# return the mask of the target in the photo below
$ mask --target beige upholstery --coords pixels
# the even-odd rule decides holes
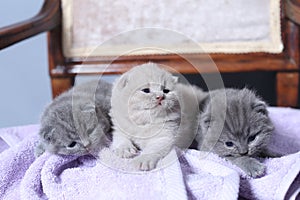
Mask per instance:
[[[197,53],[201,52],[214,53],[238,53],[261,52],[278,53],[282,51],[283,47],[281,40],[280,27],[280,0],[215,0],[211,1],[201,0],[175,0],[153,1],[149,0],[141,1],[129,0],[125,1],[121,0],[63,0],[63,27],[64,53],[67,57],[90,56],[106,56],[126,54],[164,54],[172,52],[179,53]],[[144,29],[146,28],[156,28],[154,29]],[[194,46],[198,44],[201,46]]]

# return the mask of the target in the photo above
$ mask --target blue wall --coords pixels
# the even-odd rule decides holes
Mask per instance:
[[[45,106],[51,101],[51,96],[50,81],[48,73],[46,34],[44,33],[32,38],[31,38],[12,46],[0,51],[0,105],[0,127],[5,127],[38,123],[40,115]],[[26,1],[22,0],[12,0],[8,1],[0,1],[0,27],[2,27],[31,17],[37,14],[43,3],[43,0]]]
[[[28,39],[17,44],[0,51],[0,120],[0,128],[3,127],[15,126],[39,123],[40,116],[44,109],[52,100],[50,80],[48,73],[48,66],[47,49],[46,32],[37,36]],[[38,13],[44,1],[42,0],[27,1],[21,0],[12,0],[8,1],[0,1],[0,27],[12,24],[31,17]],[[76,83],[81,83],[93,79],[98,79],[99,76],[80,76],[76,78]],[[111,82],[117,77],[116,75],[102,77],[107,81]]]

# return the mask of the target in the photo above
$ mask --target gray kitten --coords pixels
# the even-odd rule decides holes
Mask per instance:
[[[51,104],[44,111],[41,118],[41,126],[39,132],[40,140],[38,145],[35,150],[35,156],[37,157],[46,151],[56,154],[71,155],[82,155],[96,153],[105,143],[111,128],[110,118],[108,114],[111,106],[110,101],[112,85],[109,83],[102,81],[91,81],[74,87],[68,91],[63,93],[53,100]]]
[[[265,167],[264,165],[254,158],[265,151],[272,132],[274,128],[268,114],[266,103],[253,92],[245,88],[241,90],[234,89],[218,90],[212,91],[204,104],[202,112],[199,117],[198,142],[198,149],[214,152],[220,156],[226,158],[246,172],[249,176],[254,177],[260,176],[264,173]],[[223,108],[224,112],[220,112]],[[215,111],[212,111],[213,106]]]

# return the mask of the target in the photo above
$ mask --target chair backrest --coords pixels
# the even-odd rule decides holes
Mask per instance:
[[[106,0],[101,1],[85,0],[62,0],[61,5],[62,9],[58,9],[61,23],[48,33],[49,55],[49,67],[54,97],[74,85],[74,77],[79,74],[115,74],[122,73],[134,66],[149,61],[155,62],[172,67],[179,73],[195,73],[234,72],[271,71],[276,73],[277,104],[281,106],[297,106],[299,78],[299,26],[286,17],[286,10],[290,9],[292,1],[268,0],[251,0],[243,1],[235,0],[197,1],[193,4],[189,4],[190,1],[176,1],[166,0],[154,5],[151,1],[138,2],[117,0],[113,2]],[[210,57],[214,62],[217,68],[211,66]]]

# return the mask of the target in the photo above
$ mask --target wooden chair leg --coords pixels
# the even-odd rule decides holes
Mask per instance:
[[[276,81],[277,101],[277,106],[289,106],[296,107],[298,102],[299,81],[299,73],[297,72],[278,72],[276,75]]]
[[[52,95],[53,99],[54,98],[63,92],[71,88],[74,84],[75,77],[73,76],[69,76],[71,77],[51,77]]]

